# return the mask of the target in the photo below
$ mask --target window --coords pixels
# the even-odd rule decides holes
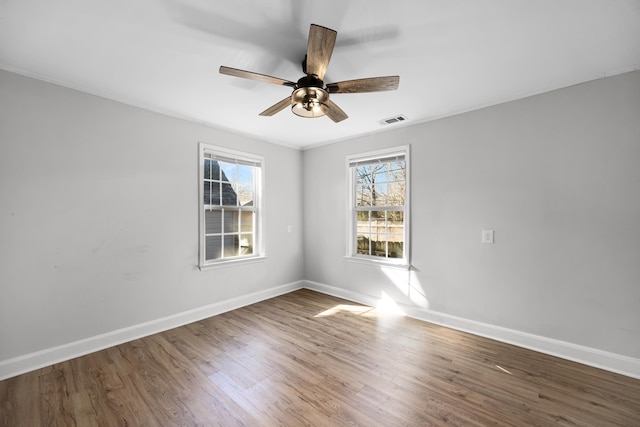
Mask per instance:
[[[260,202],[263,161],[261,157],[237,151],[200,143],[200,267],[227,261],[257,257],[261,255],[260,228]]]
[[[409,189],[409,151],[407,146],[347,157],[348,158],[350,206],[349,213],[349,256],[368,260],[408,265],[409,261],[408,227],[409,205],[408,201]]]

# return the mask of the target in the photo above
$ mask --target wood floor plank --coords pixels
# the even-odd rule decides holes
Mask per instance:
[[[49,369],[44,368],[41,370],[22,375],[6,380],[0,382],[0,420],[3,426],[37,426],[42,425],[40,409],[40,399],[34,397],[39,396],[39,371],[45,372]]]
[[[299,290],[210,318],[8,379],[0,382],[0,426],[163,426],[174,425],[199,426],[427,426],[431,425],[486,426],[560,425],[575,426],[640,426],[640,380],[634,379],[413,319],[382,314],[374,308],[308,290]]]

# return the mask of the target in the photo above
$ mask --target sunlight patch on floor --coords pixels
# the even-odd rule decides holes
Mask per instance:
[[[510,375],[513,375],[510,371],[498,365],[495,365],[499,370],[504,372]]]
[[[356,305],[339,304],[335,306],[318,314],[313,317],[324,317],[334,315],[342,312],[346,312],[358,315],[361,315],[374,309],[368,306]]]
[[[313,317],[325,317],[343,313],[347,313],[369,317],[392,316],[406,316],[404,312],[392,298],[384,292],[382,292],[381,297],[374,307],[362,305],[339,304],[316,315]]]

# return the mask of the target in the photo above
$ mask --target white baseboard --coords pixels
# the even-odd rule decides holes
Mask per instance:
[[[0,380],[4,379],[140,338],[177,327],[303,288],[309,289],[375,307],[379,300],[375,297],[312,281],[302,280],[223,301],[162,318],[70,343],[5,360],[0,362]],[[640,379],[640,359],[630,357],[523,332],[479,322],[413,306],[399,304],[399,308],[411,317],[525,348],[592,366],[631,377]]]
[[[287,293],[302,288],[303,282],[299,281],[275,287],[230,299],[151,321],[146,322],[88,338],[1,361],[0,362],[0,380],[6,379],[27,372],[120,344],[197,321],[248,305]]]
[[[454,316],[419,307],[402,304],[398,304],[399,308],[410,317],[503,342],[609,371],[640,379],[640,359],[617,354],[558,340]],[[304,280],[302,284],[305,288],[375,307],[379,299],[371,296],[316,282]]]

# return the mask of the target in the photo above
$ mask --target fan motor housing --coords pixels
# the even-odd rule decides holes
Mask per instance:
[[[322,88],[324,83],[323,82],[323,81],[318,78],[314,75],[308,75],[303,77],[298,80],[296,86],[299,88],[304,88],[311,87]]]

